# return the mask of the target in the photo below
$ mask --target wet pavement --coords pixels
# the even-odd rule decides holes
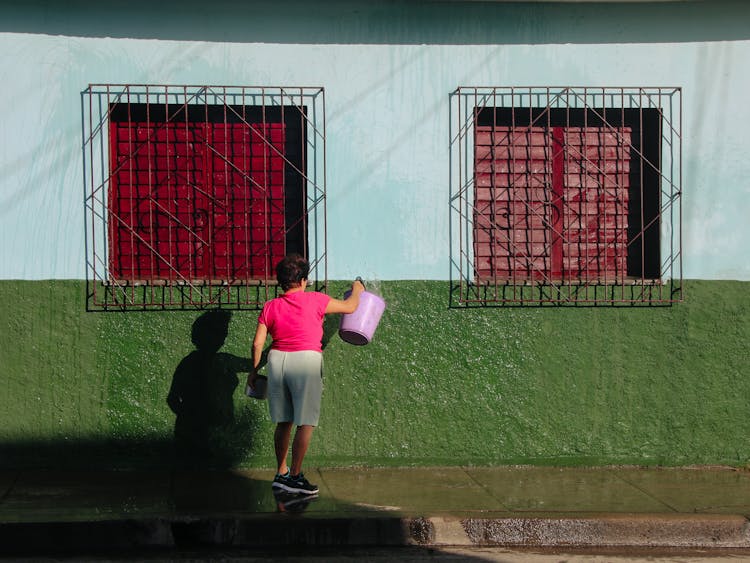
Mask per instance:
[[[621,546],[750,549],[750,471],[720,467],[678,468],[646,468],[442,467],[438,468],[310,469],[305,475],[321,489],[314,498],[275,494],[270,485],[274,473],[266,470],[233,471],[59,472],[34,470],[0,471],[0,545],[6,554],[105,548],[149,548],[315,546]]]

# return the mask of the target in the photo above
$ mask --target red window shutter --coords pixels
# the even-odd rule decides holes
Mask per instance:
[[[110,123],[111,179],[108,192],[109,230],[109,272],[115,280],[179,282],[197,280],[226,280],[266,278],[272,274],[271,267],[285,254],[284,165],[284,125],[280,123],[148,122],[131,121]]]
[[[563,275],[565,279],[608,281],[623,280],[627,271],[628,200],[630,165],[629,145],[631,132],[629,128],[578,128],[570,127],[565,130],[564,142],[566,149],[564,184],[563,220],[565,236],[563,242],[564,268]]]
[[[626,128],[614,129],[563,127],[521,127],[477,126],[475,144],[474,246],[476,275],[481,279],[528,281],[612,281],[626,276],[629,157],[630,130]]]
[[[264,277],[271,274],[271,268],[284,256],[285,224],[284,197],[284,128],[282,124],[219,124],[212,125],[209,135],[212,200],[211,205],[211,249],[214,254],[210,270],[204,274],[211,279],[240,279]]]
[[[477,276],[481,278],[520,279],[537,279],[548,275],[551,265],[550,225],[551,221],[551,194],[548,188],[551,184],[552,166],[549,137],[542,127],[505,127],[477,126],[475,162],[475,235],[474,246]]]

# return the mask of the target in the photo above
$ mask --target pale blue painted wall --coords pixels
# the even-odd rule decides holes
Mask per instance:
[[[43,1],[28,9],[21,2],[0,4],[5,13],[0,22],[0,279],[84,278],[84,217],[81,143],[81,92],[90,83],[141,83],[324,86],[326,93],[329,278],[340,279],[360,274],[372,279],[449,279],[449,94],[459,85],[679,86],[683,88],[683,271],[685,278],[750,280],[749,239],[750,164],[747,133],[750,122],[750,7],[736,2],[611,6],[456,3],[323,2],[264,9],[261,14],[220,1],[214,14],[192,3],[179,13],[162,6],[142,26],[135,17],[77,3],[65,10]]]

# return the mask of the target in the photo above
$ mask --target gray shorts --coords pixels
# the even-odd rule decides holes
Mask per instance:
[[[306,425],[317,426],[319,420],[322,390],[322,353],[314,351],[284,352],[271,349],[268,356],[268,392],[267,396],[271,420],[275,423],[292,422],[296,425]]]

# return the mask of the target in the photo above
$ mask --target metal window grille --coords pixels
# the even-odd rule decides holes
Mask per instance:
[[[452,303],[457,306],[530,304],[650,305],[671,303],[682,300],[681,225],[681,88],[497,87],[460,87],[451,95],[451,267]]]
[[[320,290],[327,286],[325,157],[325,101],[322,87],[254,87],[91,84],[82,94],[84,183],[86,218],[87,308],[94,310],[227,308],[256,308],[276,291],[275,263],[289,252],[298,252],[311,260],[310,278]]]

